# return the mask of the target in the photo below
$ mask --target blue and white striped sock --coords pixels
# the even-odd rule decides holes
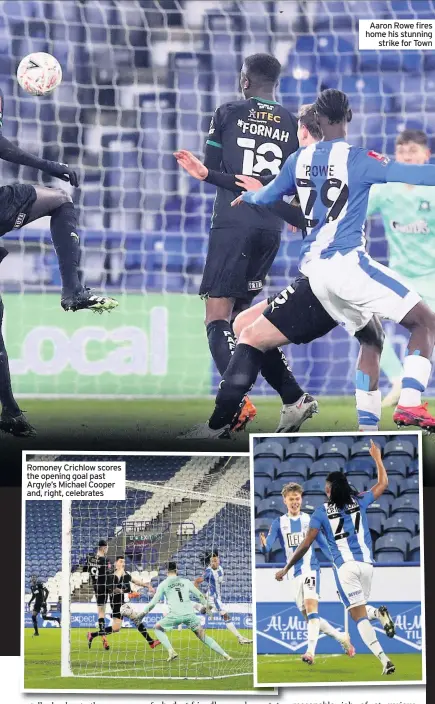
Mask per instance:
[[[365,432],[372,432],[378,430],[378,425],[381,415],[381,394],[379,390],[369,391],[370,380],[368,375],[357,369],[356,378],[356,389],[355,393],[359,430]]]
[[[432,366],[430,360],[421,356],[418,349],[411,354],[408,354],[404,360],[403,366],[402,389],[399,400],[399,406],[413,407],[421,405],[421,394],[427,387],[431,373]]]

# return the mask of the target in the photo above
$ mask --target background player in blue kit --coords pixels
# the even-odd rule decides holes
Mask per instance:
[[[435,166],[396,163],[375,152],[351,146],[346,140],[347,124],[353,118],[347,96],[339,90],[329,89],[322,92],[317,99],[315,106],[324,139],[290,156],[280,172],[272,182],[255,193],[245,191],[233,204],[244,202],[257,205],[270,205],[284,196],[297,193],[307,222],[307,235],[302,244],[299,268],[309,279],[313,292],[331,316],[352,334],[362,329],[376,315],[402,324],[411,333],[403,368],[402,391],[393,418],[398,425],[416,425],[430,431],[435,431],[435,420],[421,400],[421,395],[428,385],[435,339],[435,314],[398,274],[374,261],[365,250],[366,243],[364,230],[370,186],[377,183],[398,182],[419,185],[435,186]],[[380,417],[381,397],[378,387],[380,366],[379,355],[374,355],[365,369],[357,371],[356,386],[360,397],[359,412],[364,415],[366,425],[377,426]],[[268,332],[267,321],[262,321],[266,336]]]
[[[373,571],[372,542],[367,517],[367,508],[388,488],[388,477],[382,461],[380,449],[371,441],[370,453],[376,464],[378,481],[369,491],[359,494],[349,485],[345,474],[339,471],[330,473],[326,479],[325,492],[328,497],[328,501],[316,509],[311,517],[307,534],[304,540],[296,550],[285,568],[276,573],[276,578],[279,582],[305,555],[320,532],[326,538],[337,572],[344,602],[356,624],[361,638],[374,655],[381,661],[383,668],[382,674],[389,675],[395,673],[395,667],[383,651],[375,632],[368,618],[366,606],[370,594]],[[317,635],[319,630],[317,618]]]
[[[290,575],[293,579],[295,601],[297,606],[308,622],[308,643],[306,652],[301,659],[309,664],[313,663],[319,631],[334,638],[351,658],[355,655],[355,649],[346,634],[332,627],[328,621],[318,616],[318,604],[320,596],[320,564],[312,545],[304,556],[293,566]],[[283,486],[282,493],[284,503],[288,510],[287,514],[275,519],[271,524],[267,539],[264,534],[260,534],[260,538],[264,552],[269,553],[277,539],[285,551],[287,560],[291,559],[295,552],[306,536],[310,520],[309,514],[301,511],[303,487],[296,483],[288,483]],[[332,560],[327,542],[320,532],[317,537],[317,544],[324,554],[326,558]]]
[[[196,587],[203,583],[206,587],[206,597],[210,606],[218,612],[223,619],[228,630],[237,638],[240,645],[245,645],[254,642],[241,635],[234,624],[230,615],[222,600],[222,585],[224,581],[224,570],[220,563],[220,558],[217,550],[207,554],[205,558],[206,569],[205,567],[204,577],[199,577],[193,582]]]

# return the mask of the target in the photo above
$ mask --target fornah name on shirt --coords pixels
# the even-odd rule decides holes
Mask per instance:
[[[314,176],[312,177],[321,176],[330,177],[334,177],[334,164],[314,165],[310,165],[306,164],[304,168],[305,168],[306,175],[307,177]]]

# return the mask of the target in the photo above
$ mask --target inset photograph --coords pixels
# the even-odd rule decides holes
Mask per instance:
[[[421,433],[395,434],[352,435],[255,436],[251,441],[251,485],[254,496],[255,564],[253,585],[255,646],[255,685],[275,686],[376,683],[420,683],[425,682],[423,532],[421,472]]]
[[[26,500],[24,507],[25,524],[23,574],[24,624],[24,689],[34,691],[78,690],[101,691],[188,690],[253,691],[251,528],[248,456],[126,454],[121,456],[97,454],[51,456],[45,453],[40,460],[87,462],[91,461],[126,461],[126,501],[74,500]]]

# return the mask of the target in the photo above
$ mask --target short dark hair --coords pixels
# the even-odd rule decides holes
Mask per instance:
[[[168,571],[177,571],[177,563],[174,561],[169,561],[168,564]]]
[[[413,129],[405,129],[397,136],[396,141],[396,145],[402,145],[407,143],[412,142],[416,143],[424,147],[429,147],[429,142],[427,134],[423,130]]]
[[[116,555],[115,562],[116,562],[121,559],[124,559],[125,561],[125,555],[118,555],[117,557]]]
[[[306,104],[302,105],[299,111],[298,116],[299,123],[305,127],[313,138],[317,140],[321,140],[323,136],[318,120],[316,109],[314,104]]]
[[[341,91],[336,89],[326,89],[320,93],[314,105],[318,115],[328,118],[329,124],[340,123],[345,121],[350,122],[352,117],[352,112],[351,112],[347,95]]]
[[[259,85],[268,84],[276,84],[279,78],[281,71],[281,64],[274,56],[264,53],[256,53],[245,58],[244,63],[246,67],[246,76],[254,83]]]
[[[107,547],[108,544],[106,540],[102,539],[98,541],[98,547]]]

